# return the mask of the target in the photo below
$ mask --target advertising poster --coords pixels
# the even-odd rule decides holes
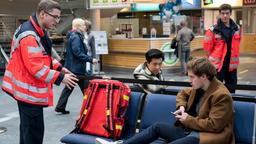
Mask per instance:
[[[90,32],[92,33],[95,39],[95,51],[97,55],[108,54],[108,46],[107,39],[107,35],[105,31],[94,31]]]

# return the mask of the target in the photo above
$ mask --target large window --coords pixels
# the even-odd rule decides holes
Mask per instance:
[[[256,7],[252,8],[249,8],[247,7],[243,9],[243,22],[242,20],[243,32],[246,33],[256,33]]]

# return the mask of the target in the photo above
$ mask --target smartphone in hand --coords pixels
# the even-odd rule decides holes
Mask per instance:
[[[170,113],[174,116],[175,116],[177,115],[173,112]]]

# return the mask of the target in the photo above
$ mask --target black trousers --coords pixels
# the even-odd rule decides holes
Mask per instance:
[[[20,144],[41,144],[43,143],[44,129],[44,128],[43,107],[39,107],[28,104],[22,103],[23,102],[18,102],[18,106],[20,118]]]
[[[229,71],[229,68],[227,67],[223,67],[220,72],[217,73],[217,77],[221,82],[225,81],[225,85],[229,91],[231,93],[235,93],[237,82],[237,70]]]
[[[56,109],[65,110],[67,103],[68,99],[74,88],[70,89],[66,86],[65,85],[64,89],[63,89],[60,97],[57,104]],[[78,84],[83,94],[84,94],[84,90],[88,87],[89,82],[88,80],[80,79],[79,78]]]
[[[163,143],[180,144],[199,144],[199,138],[195,136],[188,135],[186,131],[182,128],[178,127],[176,127],[173,125],[168,123],[158,122],[154,124],[141,132],[130,138],[124,141],[124,144],[146,144],[150,143],[159,138],[161,138],[165,140]]]

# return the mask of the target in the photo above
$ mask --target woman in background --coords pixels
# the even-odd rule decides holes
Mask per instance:
[[[95,39],[91,32],[91,21],[85,19],[84,22],[85,20],[85,27],[84,38],[84,42],[86,45],[88,51],[87,54],[88,55],[94,58],[96,58],[95,45]],[[86,71],[88,75],[92,75],[94,70],[93,67],[93,65],[91,63],[87,62],[86,65]]]

